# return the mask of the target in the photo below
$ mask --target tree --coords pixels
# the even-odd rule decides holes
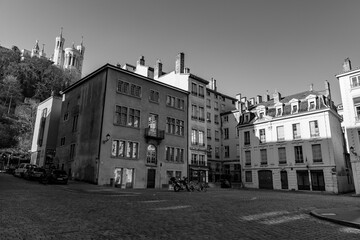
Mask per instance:
[[[18,81],[15,76],[9,75],[4,78],[4,80],[0,82],[0,96],[2,96],[2,100],[4,105],[8,104],[8,114],[9,114],[11,107],[12,104],[17,102],[22,99],[22,95],[19,89],[21,89],[20,83]]]

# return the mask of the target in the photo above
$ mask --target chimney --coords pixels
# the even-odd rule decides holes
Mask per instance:
[[[215,91],[217,91],[216,79],[212,78],[211,79],[211,89]]]
[[[262,103],[262,96],[261,95],[257,95],[256,102],[257,100],[257,104]]]
[[[281,98],[281,94],[280,93],[276,91],[273,95],[274,103],[276,103],[280,102]]]
[[[184,71],[184,73],[189,74],[190,74],[190,68],[185,68]]]
[[[145,61],[144,56],[141,56],[139,60],[137,61],[137,65],[141,65],[144,66],[145,65]]]
[[[313,91],[313,83],[311,83],[310,86],[310,91]]]
[[[346,58],[344,61],[343,66],[343,70],[344,72],[351,71],[352,67],[351,69],[351,62],[349,58]]]
[[[161,60],[158,59],[156,62],[156,64],[154,68],[154,79],[157,79],[161,77],[162,73],[162,64]]]
[[[242,97],[241,100],[241,102],[245,103],[247,100],[247,98],[246,97]]]
[[[269,101],[270,101],[270,96],[268,90],[267,90],[265,95],[264,98],[266,102]]]
[[[241,98],[241,94],[239,93],[237,94],[236,95],[236,101],[237,99],[235,106],[237,110],[242,110],[240,109],[241,107],[241,103],[240,105]]]
[[[325,93],[326,91],[325,96],[329,99],[331,99],[330,84],[326,79],[325,81]]]
[[[185,60],[184,53],[182,52],[178,54],[176,58],[176,62],[175,71],[176,74],[183,73],[184,73],[184,62]]]
[[[249,99],[250,103],[250,107],[251,106],[255,105],[255,98],[253,97]]]

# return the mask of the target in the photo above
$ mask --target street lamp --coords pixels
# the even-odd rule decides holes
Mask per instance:
[[[109,132],[106,136],[106,139],[102,141],[104,142],[102,143],[105,143],[110,140],[110,135]]]

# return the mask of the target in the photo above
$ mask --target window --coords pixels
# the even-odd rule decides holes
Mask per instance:
[[[309,110],[314,110],[315,108],[315,100],[311,101],[309,103]]]
[[[117,157],[133,159],[138,159],[138,157],[139,143],[130,141],[120,140],[113,140],[112,145],[111,154],[113,157]]]
[[[180,148],[175,148],[175,162],[182,163],[184,162],[184,149]]]
[[[204,122],[205,120],[205,116],[204,113],[205,115],[204,111],[204,107],[200,107],[199,105],[199,121],[200,121]]]
[[[284,147],[280,147],[278,148],[279,164],[286,164],[286,148]]]
[[[72,132],[76,132],[77,131],[78,119],[79,115],[77,113],[73,118],[73,123]]]
[[[247,150],[246,152],[245,150],[245,165],[247,166],[251,166],[251,151]]]
[[[168,95],[167,96],[166,101],[166,105],[171,107],[175,107],[175,100],[176,98],[172,96]]]
[[[224,139],[229,139],[229,128],[224,128]]]
[[[175,152],[175,147],[166,147],[166,160],[170,162],[174,162]]]
[[[354,76],[356,77],[351,77],[351,87],[354,88],[355,87],[359,87],[360,85],[360,76]]]
[[[201,146],[205,146],[205,144],[204,140],[205,142],[204,137],[204,131],[200,131],[199,129],[198,133],[199,135],[198,136],[199,140],[198,138],[199,142],[200,147]]]
[[[157,153],[156,148],[155,146],[150,144],[149,146],[148,144],[147,151],[147,163],[153,164],[157,164]]]
[[[302,163],[304,162],[303,155],[302,146],[296,146],[294,147],[295,157],[295,163]]]
[[[153,102],[157,102],[158,104],[159,100],[159,92],[154,90],[150,90],[150,93],[149,100]]]
[[[120,80],[118,82],[117,88],[117,92],[133,96],[137,97],[141,97],[141,86],[135,85],[136,84],[131,84],[127,82]]]
[[[191,91],[192,95],[197,96],[198,92],[197,91],[197,84],[193,83],[192,84]]]
[[[207,96],[211,96],[210,90],[209,92],[207,89],[206,94],[207,92]]]
[[[358,123],[360,120],[360,106],[356,106],[355,109],[356,119],[355,119]]]
[[[239,157],[240,155],[240,147],[238,143],[236,146],[236,156]]]
[[[310,136],[313,137],[317,137],[319,136],[319,132],[318,123],[317,121],[311,121],[309,122],[310,128]]]
[[[207,122],[211,122],[211,113],[207,112]]]
[[[207,98],[206,103],[207,108],[211,108],[211,99],[208,99]]]
[[[215,147],[215,157],[218,158],[220,157],[220,154],[219,147]]]
[[[207,139],[211,139],[211,129],[207,129]]]
[[[244,134],[244,145],[250,145],[250,131],[245,131]]]
[[[184,136],[184,121],[176,119],[176,130],[175,134],[180,136]]]
[[[300,124],[298,123],[294,124],[292,124],[293,134],[293,139],[299,139],[301,138],[300,129]]]
[[[215,130],[215,141],[219,141],[219,131],[217,130]]]
[[[298,112],[298,104],[293,104],[291,107],[291,113],[293,114]]]
[[[120,106],[116,106],[115,117],[115,124],[124,125],[126,125],[127,119],[127,114],[128,108],[126,107]]]
[[[219,109],[218,102],[215,102],[214,105],[214,109],[217,110]]]
[[[199,158],[199,165],[204,166],[205,166],[205,155],[201,155],[200,153]]]
[[[260,149],[261,163],[261,165],[266,165],[267,163],[267,150],[265,149]]]
[[[176,131],[176,124],[175,126],[176,119],[174,118],[167,117],[166,132],[171,134],[175,134],[176,133],[175,129]]]
[[[184,108],[184,100],[183,99],[179,99],[178,97],[177,102],[177,108],[183,110]]]
[[[65,137],[62,137],[60,142],[60,146],[64,146],[65,144]]]
[[[193,145],[197,145],[198,144],[197,139],[197,130],[193,129],[191,131],[191,144]]]
[[[245,171],[245,182],[252,182],[252,171]]]
[[[69,113],[67,112],[64,114],[63,121],[68,121],[69,115]]]
[[[279,141],[283,141],[285,139],[284,136],[284,126],[278,126],[277,129],[277,140]]]
[[[196,105],[192,105],[191,118],[192,119],[196,120],[197,118],[197,106]]]
[[[265,143],[266,141],[265,129],[260,129],[259,132],[260,143]]]
[[[282,107],[278,107],[277,109],[276,107],[276,116],[282,116]]]
[[[223,104],[221,104],[221,110],[224,111],[225,109],[225,105]]]
[[[199,97],[204,98],[204,87],[199,85]]]
[[[212,158],[212,149],[211,145],[207,145],[207,156],[210,158]]]
[[[199,155],[195,154],[191,154],[191,164],[194,165],[198,165],[197,156]]]
[[[215,114],[214,116],[214,120],[215,124],[219,124],[219,115]]]
[[[228,116],[224,116],[223,118],[224,122],[228,122],[229,120]]]
[[[230,151],[229,146],[224,146],[224,156],[225,158],[229,158],[230,156]]]
[[[136,110],[131,108],[129,108],[129,117],[128,126],[135,127],[135,128],[139,128],[140,116],[140,110]]]
[[[316,162],[322,162],[321,144],[313,144],[312,147],[313,160],[314,164]]]
[[[75,144],[71,144],[70,147],[70,160],[73,161],[75,156]]]
[[[259,119],[263,119],[264,117],[264,112],[259,112]]]

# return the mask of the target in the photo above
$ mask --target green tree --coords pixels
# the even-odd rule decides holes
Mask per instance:
[[[12,104],[14,105],[22,99],[22,95],[19,89],[21,89],[20,83],[18,81],[14,76],[10,75],[7,75],[0,83],[0,96],[2,96],[2,99],[3,105],[8,107],[8,114],[9,114]]]

